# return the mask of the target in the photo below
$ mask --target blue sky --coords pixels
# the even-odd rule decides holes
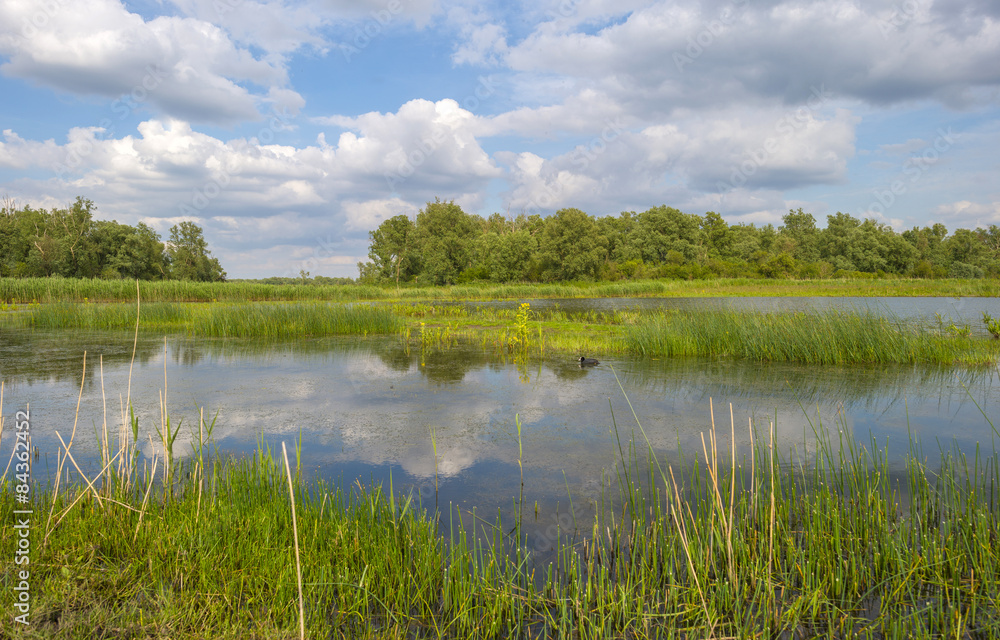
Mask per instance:
[[[903,229],[942,222],[951,230],[1000,223],[1000,5],[989,0],[797,1],[752,0],[471,2],[446,0],[142,0],[0,0],[0,194],[35,207],[61,207],[82,195],[98,204],[98,217],[133,224],[143,220],[162,234],[182,219],[197,222],[231,278],[299,275],[357,276],[357,261],[366,259],[369,232],[388,216],[416,213],[432,199],[454,200],[470,213],[550,213],[567,206],[604,216],[666,204],[690,213],[719,212],[729,223],[779,224],[786,211],[802,207],[824,226],[827,215],[841,211]]]

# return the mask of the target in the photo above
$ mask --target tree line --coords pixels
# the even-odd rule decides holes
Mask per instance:
[[[218,260],[212,257],[200,227],[194,223],[185,221],[171,227],[169,239],[165,244],[152,228],[140,221],[135,227],[112,221],[94,220],[95,204],[79,196],[70,207],[47,210],[26,206],[18,208],[9,199],[0,206],[0,277],[51,277],[162,280],[223,281],[227,277]]]
[[[414,216],[400,215],[387,219],[370,233],[369,261],[358,263],[361,281],[430,284],[452,284],[476,281],[505,282],[539,282],[671,277],[688,279],[719,277],[802,278],[905,276],[923,278],[976,278],[1000,276],[1000,228],[995,224],[986,229],[958,229],[950,234],[942,223],[899,232],[873,219],[862,220],[841,212],[827,216],[826,228],[818,229],[815,217],[799,208],[782,217],[782,225],[727,224],[718,213],[690,214],[662,205],[640,213],[628,211],[615,216],[594,217],[576,208],[563,209],[548,217],[521,215],[510,217],[495,213],[486,218],[468,214],[453,202],[434,201]]]

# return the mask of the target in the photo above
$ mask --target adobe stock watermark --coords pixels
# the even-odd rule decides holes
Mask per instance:
[[[899,176],[885,187],[873,191],[874,199],[866,210],[867,217],[876,217],[884,214],[896,203],[897,198],[907,193],[911,185],[916,184],[939,160],[956,142],[960,136],[949,127],[947,129],[939,128],[934,141],[923,149],[919,154],[910,156],[903,165],[903,169]]]
[[[394,191],[398,185],[410,178],[416,171],[433,157],[447,141],[449,136],[444,129],[436,128],[429,136],[419,140],[415,146],[405,156],[403,160],[395,170],[385,172],[384,177],[390,191]],[[460,105],[467,111],[475,113],[481,106],[486,101],[496,93],[496,87],[492,76],[479,76],[476,87],[471,93],[461,100]]]
[[[589,166],[600,157],[607,152],[613,142],[620,140],[626,129],[619,116],[605,121],[605,126],[600,133],[582,145],[577,145],[569,155],[570,160],[574,166],[578,167],[580,172],[586,171]],[[540,214],[542,211],[551,209],[562,196],[564,189],[562,183],[558,181],[554,184],[544,183],[542,192],[534,195],[523,212],[526,215]]]
[[[97,143],[113,139],[115,134],[114,120],[110,118],[102,118],[96,126],[93,137],[67,144],[65,148],[66,154],[62,161],[53,165],[52,169],[60,178],[79,169],[83,164],[84,160],[93,154]],[[146,65],[143,77],[129,92],[110,104],[111,112],[117,115],[117,121],[122,121],[149,98],[162,84],[166,76],[165,72],[156,65]]]
[[[230,166],[216,171],[200,186],[193,189],[189,202],[179,203],[178,208],[182,216],[196,216],[210,206],[213,201],[222,194],[231,183],[233,177],[239,174],[239,168]],[[260,129],[255,136],[259,144],[267,145],[275,140],[276,134],[290,129],[290,114],[286,106],[280,113],[273,105],[272,110],[265,126]]]
[[[696,34],[687,38],[687,45],[683,52],[674,52],[672,58],[678,71],[683,73],[686,67],[695,61],[725,33],[727,28],[735,24],[748,0],[732,0],[730,5],[723,8],[718,17],[703,23],[703,28]]]
[[[62,8],[69,4],[69,0],[46,0],[37,4],[36,8],[31,15],[22,19],[21,30],[21,36],[25,39],[30,39],[35,37],[41,30],[47,28],[50,22]]]
[[[888,40],[891,34],[916,18],[920,9],[920,3],[915,0],[904,0],[900,5],[893,5],[892,10],[888,17],[878,20],[878,28],[884,39]]]
[[[775,135],[769,137],[758,147],[746,152],[746,157],[742,162],[735,164],[730,168],[729,182],[718,181],[716,185],[718,193],[722,196],[734,189],[744,186],[752,176],[765,166],[780,149],[779,137],[791,135],[807,126],[813,120],[813,113],[818,110],[834,96],[828,92],[823,85],[810,87],[810,96],[804,105],[788,112],[775,123]]]
[[[403,11],[404,7],[401,0],[390,0],[383,9],[374,10],[370,12],[370,17],[361,24],[355,27],[354,38],[348,43],[342,43],[338,46],[345,60],[349,62],[364,50],[392,24]]]
[[[227,14],[231,13],[242,6],[245,0],[213,0],[213,8],[218,18],[222,18]]]
[[[553,20],[560,18],[569,18],[573,16],[577,13],[581,0],[561,0],[555,9],[547,9],[545,12],[546,17]]]
[[[13,509],[15,537],[14,564],[18,569],[10,575],[14,593],[14,607],[19,613],[14,616],[14,622],[28,626],[31,601],[30,567],[31,545],[31,517],[34,511],[29,508]],[[17,502],[26,507],[31,505],[31,440],[30,405],[23,411],[17,411],[15,417],[16,442],[12,456],[15,471],[13,493]]]

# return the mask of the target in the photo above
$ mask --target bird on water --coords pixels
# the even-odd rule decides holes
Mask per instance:
[[[588,358],[584,356],[581,356],[578,361],[581,366],[593,366],[599,364],[599,360],[592,358]]]

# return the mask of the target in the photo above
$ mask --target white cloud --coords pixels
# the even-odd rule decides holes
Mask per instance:
[[[355,201],[344,201],[343,206],[347,228],[352,229],[370,230],[376,228],[385,220],[398,215],[407,215],[415,213],[413,205],[399,198],[389,198],[385,199],[375,199],[361,202]]]
[[[165,16],[146,21],[114,0],[67,1],[42,5],[6,3],[0,8],[0,53],[9,58],[0,68],[6,75],[16,76],[66,92],[115,99],[117,108],[129,112],[137,107],[197,122],[226,124],[259,119],[258,104],[267,97],[251,93],[243,83],[264,87],[285,104],[296,103],[295,92],[287,88],[288,76],[281,61],[254,57],[249,50],[237,47],[224,30],[203,20]]]
[[[937,207],[936,212],[949,229],[960,228],[972,229],[978,227],[987,228],[992,225],[1000,225],[1000,201],[986,202],[972,202],[968,200],[962,200],[941,205]]]
[[[320,119],[320,123],[350,129],[340,135],[336,156],[345,172],[365,181],[365,191],[386,194],[395,192],[411,200],[425,201],[444,194],[458,195],[481,192],[489,180],[500,176],[501,172],[475,139],[477,118],[452,99],[436,101],[414,100],[404,103],[396,113],[371,112],[353,118],[335,117]]]
[[[457,65],[464,64],[486,66],[493,66],[502,62],[508,50],[505,27],[501,24],[491,21],[491,17],[482,12],[472,12],[463,7],[453,7],[449,13],[448,21],[458,26],[459,35],[452,61]]]
[[[578,85],[599,88],[621,102],[633,102],[632,112],[668,113],[681,106],[720,106],[764,100],[801,101],[808,98],[811,87],[823,84],[831,91],[877,104],[932,98],[954,104],[973,99],[971,88],[1000,85],[1000,68],[992,62],[1000,57],[1000,21],[987,14],[954,26],[934,13],[939,4],[916,3],[922,8],[900,20],[896,4],[868,5],[843,0],[836,2],[654,2],[635,10],[625,20],[591,33],[571,21],[545,21],[523,40],[511,46],[507,59],[515,71],[556,74],[574,79]]]

